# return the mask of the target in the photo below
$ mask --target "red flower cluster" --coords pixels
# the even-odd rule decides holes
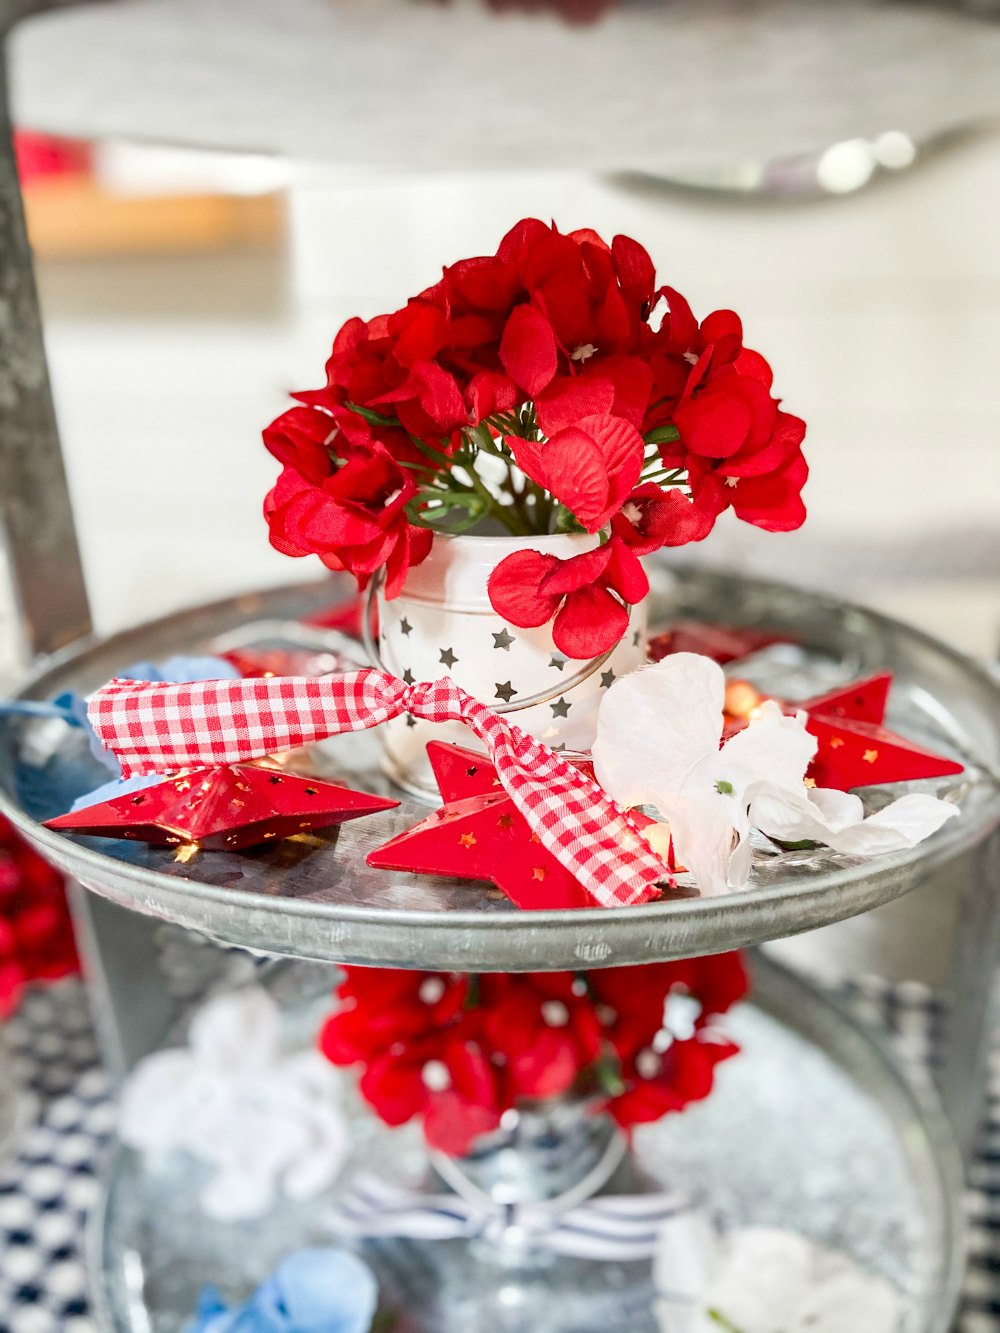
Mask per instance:
[[[801,451],[804,424],[778,408],[765,359],[744,347],[741,323],[733,312],[715,312],[699,324],[678,292],[657,285],[653,263],[641,245],[621,235],[608,244],[589,229],[562,235],[555,227],[527,218],[507,233],[495,254],[463,260],[444,270],[441,280],[392,314],[348,322],[335,339],[324,388],[297,395],[300,405],[283,414],[264,433],[265,444],[285,469],[264,505],[273,544],[290,555],[318,554],[328,567],[352,572],[361,586],[384,565],[389,597],[399,592],[409,567],[426,556],[433,531],[467,531],[487,516],[524,537],[559,531],[596,534],[614,548],[611,554],[588,553],[559,571],[552,556],[504,562],[489,585],[493,605],[514,624],[528,628],[555,616],[555,642],[568,656],[587,657],[611,647],[624,631],[623,608],[647,590],[638,558],[659,548],[704,539],[723,510],[773,531],[793,529],[805,519],[800,494],[807,472]],[[490,456],[494,481],[477,467],[480,455]],[[506,465],[506,480],[495,481],[496,459]]]
[[[25,984],[37,980],[54,980],[77,971],[79,964],[61,876],[35,853],[14,831],[8,822],[0,816],[0,1020],[14,1012]]]
[[[716,1065],[739,1049],[715,1031],[711,1021],[747,993],[747,979],[738,954],[593,972],[465,975],[348,967],[337,993],[339,1008],[323,1027],[319,1046],[336,1066],[361,1066],[360,1091],[382,1120],[394,1126],[420,1116],[430,1146],[459,1157],[468,1152],[476,1138],[498,1128],[503,1112],[525,1100],[555,1097],[571,1092],[588,1070],[605,1094],[607,1110],[625,1127],[656,1119],[710,1093]]]

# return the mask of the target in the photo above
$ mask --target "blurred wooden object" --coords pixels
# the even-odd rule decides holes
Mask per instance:
[[[29,238],[35,254],[42,257],[71,258],[117,254],[179,253],[233,248],[270,248],[277,244],[282,234],[283,204],[279,194],[241,196],[205,194],[124,197],[109,193],[85,175],[35,179],[24,189],[24,208]]]

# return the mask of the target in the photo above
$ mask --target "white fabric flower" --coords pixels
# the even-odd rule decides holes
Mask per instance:
[[[182,1148],[214,1169],[199,1199],[205,1213],[219,1220],[259,1217],[271,1209],[280,1190],[295,1200],[313,1197],[329,1186],[339,1172],[348,1151],[348,1132],[337,1101],[338,1075],[317,1052],[307,1051],[286,1055],[281,1050],[281,1016],[272,998],[257,986],[209,1000],[192,1021],[187,1047],[156,1052],[142,1060],[124,1084],[118,1132],[124,1143],[154,1158]]]
[[[867,819],[858,797],[833,790],[806,790],[803,779],[818,744],[799,718],[786,716],[774,701],[763,704],[758,717],[721,746],[726,677],[715,661],[699,655],[679,653],[615,681],[602,700],[593,755],[597,780],[622,806],[653,806],[664,820],[645,834],[661,854],[672,837],[676,859],[690,871],[703,894],[720,894],[746,885],[750,870],[749,833],[753,827],[782,842],[815,841],[854,856],[877,855],[912,847],[958,813],[955,807],[928,795],[909,794]]]
[[[661,1230],[654,1265],[657,1322],[662,1333],[897,1333],[902,1309],[899,1294],[890,1283],[867,1273],[844,1255],[819,1246],[797,1233],[764,1228],[751,1228],[720,1237],[701,1214],[670,1219]]]

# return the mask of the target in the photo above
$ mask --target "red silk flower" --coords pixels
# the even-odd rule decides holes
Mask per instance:
[[[491,254],[459,260],[396,311],[346,322],[334,339],[323,387],[293,395],[300,405],[278,418],[264,433],[265,444],[285,469],[264,506],[274,546],[290,555],[318,554],[328,567],[352,572],[361,587],[384,565],[388,597],[400,592],[409,569],[427,554],[434,531],[471,532],[484,520],[527,539],[556,532],[610,533],[635,556],[704,538],[723,511],[773,532],[792,530],[805,519],[801,490],[808,474],[801,448],[805,424],[781,409],[766,359],[744,346],[742,322],[733,311],[715,311],[699,322],[681,294],[658,282],[652,259],[636,240],[618,235],[609,243],[589,228],[562,234],[555,225],[527,217],[514,225]],[[561,618],[559,632],[573,656],[595,642],[612,643],[624,627],[622,605],[643,582],[621,555],[555,572],[555,566],[535,567],[527,624],[535,625],[544,601]],[[500,575],[494,605],[499,610],[509,572]]]
[[[565,560],[532,549],[511,553],[493,571],[488,582],[489,598],[496,612],[511,624],[525,629],[541,626],[554,618],[552,633],[555,644],[567,657],[579,659],[596,657],[614,646],[625,634],[630,620],[626,604],[638,603],[648,591],[648,580],[636,556],[619,537],[614,537],[591,551]]]
[[[385,567],[388,595],[397,592],[410,566],[419,563],[430,550],[431,532],[409,524],[405,507],[416,492],[412,479],[377,438],[353,445],[329,418],[314,408],[294,408],[268,430],[268,447],[286,464],[264,507],[273,546],[292,557],[317,553],[328,568],[348,570],[363,588],[376,569]],[[336,455],[339,465],[335,471],[331,457]],[[327,442],[317,444],[324,430]]]
[[[762,355],[743,346],[741,320],[731,311],[716,312],[697,326],[684,299],[671,291],[671,312],[661,333],[672,349],[686,344],[685,356],[695,361],[670,412],[679,439],[659,445],[663,464],[684,469],[695,507],[711,522],[730,506],[739,518],[772,531],[790,531],[800,526],[806,517],[800,493],[809,473],[801,449],[806,423],[782,411],[771,393],[773,373]]]
[[[0,1019],[7,1017],[16,1007],[25,986],[33,981],[54,980],[78,971],[79,963],[61,875],[33,851],[15,832],[9,823],[0,816]]]
[[[622,418],[608,414],[583,416],[575,426],[571,425],[557,431],[544,443],[511,439],[509,443],[518,465],[534,480],[541,484],[573,513],[581,525],[589,532],[598,532],[620,508],[638,481],[644,458],[644,443],[634,426]]]
[[[605,1108],[624,1126],[651,1120],[709,1095],[716,1065],[739,1049],[716,1031],[715,1019],[746,993],[747,979],[738,954],[725,954],[710,958],[584,973],[491,974],[478,976],[347,967],[337,994],[338,1006],[319,1036],[321,1051],[336,1065],[360,1068],[359,1091],[385,1123],[395,1126],[419,1116],[429,1145],[451,1155],[465,1155],[480,1136],[498,1128],[503,1112],[526,1100],[571,1095],[587,1074],[586,1088],[606,1087]]]

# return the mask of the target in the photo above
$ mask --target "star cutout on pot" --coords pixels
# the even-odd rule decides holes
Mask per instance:
[[[405,616],[401,618],[399,624],[400,630],[403,635],[408,637],[412,632],[412,626]]]
[[[550,704],[551,709],[554,717],[565,719],[569,714],[571,705],[564,697],[560,697],[560,699],[554,703]]]
[[[514,636],[510,635],[505,627],[498,633],[493,633],[494,649],[497,650],[509,651],[512,644],[516,641]]]
[[[401,677],[404,682],[409,685],[415,684],[415,678],[411,669],[405,668]]]
[[[459,660],[450,647],[440,650],[439,662],[449,668],[450,670]]]
[[[255,764],[235,764],[190,770],[155,784],[47,821],[47,827],[67,832],[147,842],[154,845],[193,846],[207,850],[232,850],[323,828],[397,806],[399,802],[374,796],[314,778],[307,778]]]
[[[585,889],[540,842],[500,784],[493,764],[484,754],[435,740],[426,747],[445,806],[368,855],[368,865],[377,868],[493,882],[515,905],[529,910],[594,906]],[[641,826],[652,822],[636,811],[632,816]],[[591,777],[594,771],[588,762],[577,765]]]
[[[563,671],[566,663],[566,659],[553,653],[550,657],[549,666],[561,672]]]
[[[601,688],[606,689],[610,688],[616,678],[614,671],[609,669],[609,670],[601,673]]]
[[[512,698],[517,694],[517,690],[513,687],[511,681],[503,683],[496,683],[495,697],[500,699],[505,703],[509,703]]]
[[[806,729],[818,740],[818,750],[807,773],[816,786],[847,791],[857,787],[955,775],[963,771],[962,763],[917,745],[883,726],[892,679],[891,673],[882,673],[801,702],[777,701],[787,713],[806,712]],[[727,687],[727,709],[732,707],[730,700],[738,697],[741,716],[728,718],[727,735],[739,730],[765,698],[745,682],[731,680]]]

